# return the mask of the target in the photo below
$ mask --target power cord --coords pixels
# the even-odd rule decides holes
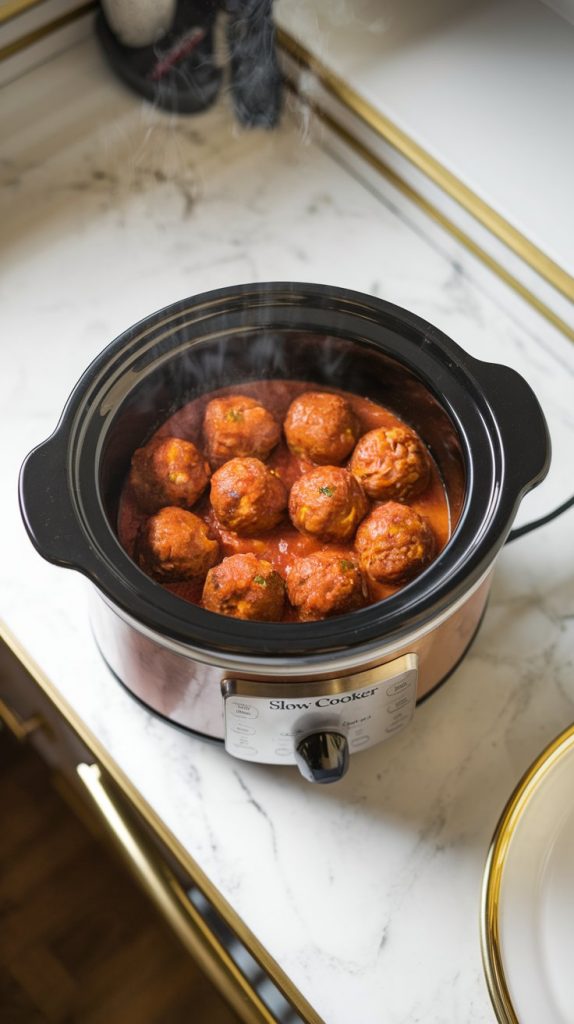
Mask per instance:
[[[505,543],[507,544],[545,525],[569,509],[574,506],[574,495],[547,515],[540,518],[511,531],[508,536]]]

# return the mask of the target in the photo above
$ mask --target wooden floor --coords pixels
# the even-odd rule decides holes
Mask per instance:
[[[190,1024],[239,1024],[238,1020],[159,919],[131,878],[80,822],[51,785],[46,767],[34,754],[0,730],[0,1024]]]

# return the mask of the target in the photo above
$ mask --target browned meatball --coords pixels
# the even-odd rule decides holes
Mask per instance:
[[[361,484],[369,497],[381,500],[411,498],[423,492],[430,482],[431,466],[428,452],[422,441],[416,433],[406,427],[391,427],[372,430],[362,437],[354,450],[349,467],[352,473]]]
[[[144,447],[137,449],[132,457],[129,481],[139,504],[146,512],[154,512],[165,506],[192,507],[204,490],[208,482],[210,474],[209,465],[193,443],[176,437],[163,437],[151,441]]]
[[[366,595],[362,576],[356,558],[347,556],[331,551],[321,551],[300,559],[294,563],[287,579],[287,589],[290,602],[298,611],[300,620],[307,621],[320,619],[349,612],[360,607],[365,603]]]
[[[284,424],[285,435],[290,449],[295,454],[320,465],[340,463],[349,455],[360,433],[360,423],[349,402],[341,396],[324,392],[310,392],[302,394],[291,403]]]
[[[220,523],[228,529],[246,536],[252,535],[272,529],[281,519],[286,508],[288,495],[287,489],[281,479],[260,460],[253,458],[236,458],[227,462],[214,473],[211,483],[211,502]]]
[[[405,582],[418,574],[431,562],[436,550],[436,540],[428,520],[406,505],[395,502],[387,502],[375,508],[358,529],[355,544],[361,567],[368,576],[378,582],[395,584]]]
[[[217,566],[209,571],[204,586],[202,602],[204,608],[213,612],[246,620],[277,621],[281,619],[284,605],[285,587],[282,578],[273,568],[270,562],[257,558],[253,553],[234,555],[226,558]]]
[[[302,533],[317,537],[326,542],[345,542],[351,540],[359,523],[368,510],[368,502],[359,484],[348,471],[339,467],[327,466],[315,469],[301,476],[292,487],[289,500],[289,514],[294,526]]]
[[[233,457],[253,457],[265,459],[280,440],[281,430],[279,425],[268,410],[254,399],[241,395],[235,395],[214,399],[209,402],[205,411],[204,426],[204,434],[209,458],[212,465],[217,467]]]
[[[219,543],[210,537],[205,522],[192,513],[178,507],[165,507],[146,521],[141,530],[136,543],[136,557],[142,569],[150,575],[162,581],[178,581],[204,577],[210,568],[215,565],[219,556]]]

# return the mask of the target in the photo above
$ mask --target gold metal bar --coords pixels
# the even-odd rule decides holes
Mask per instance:
[[[25,13],[29,10],[43,2],[43,0],[8,0],[8,2],[2,3],[0,7],[0,25],[9,21],[16,17]]]
[[[420,208],[432,219],[459,241],[474,255],[535,309],[541,315],[566,336],[569,340],[574,341],[574,329],[536,296],[500,263],[483,249],[465,232],[402,178],[390,167],[314,101],[305,96],[301,98],[301,102],[309,106],[317,117],[335,134],[397,189]],[[288,83],[295,93],[299,95],[296,85]]]
[[[154,904],[188,951],[246,1024],[276,1024],[276,1020],[236,965],[225,948],[213,934],[172,872],[142,835],[138,834],[133,824],[128,821],[106,784],[98,765],[81,763],[77,767],[77,773],[99,812],[118,850]]]
[[[24,721],[13,711],[9,707],[1,698],[0,700],[0,719],[18,741],[22,742],[31,734],[41,729],[45,728],[46,724],[43,718],[39,715],[34,715]]]
[[[0,49],[0,61],[7,59],[24,49],[40,41],[54,32],[73,23],[97,8],[98,4],[95,0],[90,0],[81,6],[31,31],[25,35]]]
[[[466,186],[458,178],[366,100],[343,79],[331,70],[285,30],[279,29],[278,42],[288,55],[301,66],[311,71],[329,93],[351,111],[369,128],[392,146],[456,201],[549,283],[570,300],[574,300],[574,278],[530,241],[509,222]]]
[[[167,827],[66,700],[1,619],[0,620],[0,638],[23,668],[39,687],[54,708],[115,783],[122,794],[171,853],[192,881],[206,896],[229,927],[295,1009],[305,1024],[326,1024],[251,932],[215,886],[211,882],[197,862]]]

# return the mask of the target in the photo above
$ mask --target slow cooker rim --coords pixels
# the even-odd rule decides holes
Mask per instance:
[[[503,542],[524,487],[503,503],[501,487],[488,529],[489,543],[475,546],[472,558],[464,558],[457,572],[447,572],[454,554],[468,556],[468,542],[462,551],[460,543],[472,498],[472,452],[458,417],[442,395],[441,403],[457,427],[469,464],[469,480],[461,520],[446,548],[426,572],[391,598],[350,614],[316,623],[296,624],[239,623],[186,604],[146,577],[121,548],[112,530],[108,530],[116,545],[115,556],[126,568],[120,572],[118,564],[103,558],[109,572],[103,573],[101,560],[91,565],[74,563],[73,558],[59,560],[87,574],[109,599],[130,615],[136,615],[145,625],[178,641],[220,647],[224,650],[265,654],[286,646],[311,652],[358,645],[378,635],[387,623],[391,626],[388,638],[419,625],[455,600],[485,571]],[[354,314],[361,305],[374,315],[368,318],[380,328],[382,317],[391,317],[403,330],[406,325],[431,342],[446,362],[456,356],[458,365],[483,398],[496,434],[498,426],[479,383],[473,377],[472,370],[479,364],[447,336],[411,312],[361,293],[319,285],[293,285],[276,283],[218,290],[175,303],[151,315],[118,336],[89,366],[70,396],[54,437],[67,437],[69,453],[87,423],[79,423],[88,395],[94,397],[93,385],[107,367],[109,373],[130,345],[143,339],[153,345],[154,332],[167,322],[198,311],[218,313],[223,302],[256,296],[260,307],[275,306],[279,297],[292,298],[297,291],[306,299],[325,300],[332,308],[338,303],[352,303]],[[71,493],[84,524],[83,511],[77,505],[81,490],[69,464]],[[399,356],[372,338],[369,342],[398,360]],[[437,389],[427,379],[423,382],[437,396]],[[110,527],[100,502],[99,516]],[[336,334],[331,328],[323,327],[325,335]],[[500,437],[500,458],[504,454]],[[349,330],[340,335],[349,339]]]

